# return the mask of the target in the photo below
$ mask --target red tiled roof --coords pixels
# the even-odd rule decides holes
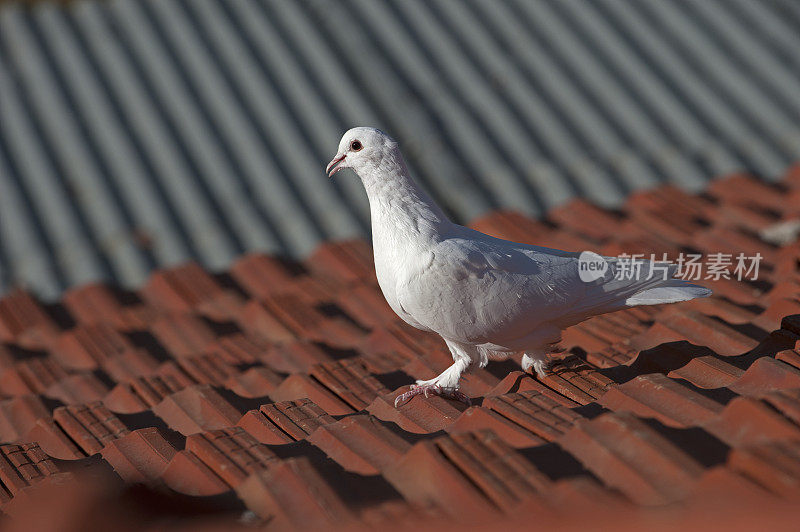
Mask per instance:
[[[476,228],[498,236],[562,248],[591,249],[604,253],[759,252],[764,257],[758,282],[702,281],[714,289],[714,297],[671,306],[636,308],[590,319],[565,333],[566,358],[543,380],[524,373],[512,362],[496,363],[465,376],[462,390],[475,400],[472,408],[439,397],[417,398],[396,409],[393,398],[416,379],[431,378],[452,362],[442,341],[398,322],[377,288],[368,244],[359,241],[324,245],[302,265],[264,256],[243,256],[227,274],[211,275],[193,263],[157,272],[137,294],[100,284],[70,290],[59,305],[45,306],[21,290],[0,299],[0,483],[0,509],[16,519],[7,523],[30,528],[48,517],[111,523],[117,516],[142,525],[167,523],[225,528],[242,514],[269,527],[351,525],[398,527],[453,522],[476,526],[499,522],[523,524],[534,514],[542,525],[581,526],[609,521],[633,528],[667,522],[700,525],[710,507],[722,512],[715,522],[746,523],[748,507],[777,526],[800,499],[800,242],[777,247],[758,237],[762,229],[799,216],[800,167],[775,186],[740,175],[717,181],[705,194],[692,196],[670,186],[633,195],[620,212],[609,212],[576,200],[539,221],[498,211],[473,223]],[[637,506],[671,506],[638,512]]]

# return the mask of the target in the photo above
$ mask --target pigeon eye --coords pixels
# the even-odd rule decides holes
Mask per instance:
[[[360,151],[363,147],[362,143],[357,140],[355,140],[351,142],[350,149],[353,151]]]

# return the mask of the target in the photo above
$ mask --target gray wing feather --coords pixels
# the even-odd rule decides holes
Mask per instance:
[[[708,290],[673,278],[674,268],[669,268],[666,281],[663,276],[622,279],[614,277],[618,259],[607,258],[611,266],[604,276],[592,282],[582,282],[578,270],[578,254],[554,249],[515,243],[495,238],[464,228],[464,233],[444,240],[433,248],[433,256],[425,268],[408,278],[398,290],[403,308],[425,325],[445,337],[475,344],[492,344],[510,346],[540,329],[548,331],[565,328],[595,315],[639,304],[653,304],[677,301],[708,295]]]

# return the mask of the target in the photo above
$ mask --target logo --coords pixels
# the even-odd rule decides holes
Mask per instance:
[[[578,270],[579,276],[582,281],[587,283],[592,282],[598,279],[603,278],[608,269],[609,265],[607,261],[599,254],[589,251],[584,251],[580,253],[578,261]]]

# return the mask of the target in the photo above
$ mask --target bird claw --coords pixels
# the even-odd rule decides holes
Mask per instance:
[[[471,399],[467,395],[457,390],[455,390],[450,393],[452,398],[465,404],[468,406],[472,406]]]
[[[471,399],[465,394],[456,389],[448,389],[432,384],[424,384],[422,385],[412,385],[410,390],[397,396],[394,403],[395,409],[405,404],[415,396],[423,394],[426,399],[432,395],[437,395],[442,397],[456,400],[465,404],[471,407]]]
[[[547,377],[553,373],[554,368],[557,361],[549,360],[547,361],[537,361],[533,364],[531,369],[533,369],[537,377],[541,380]]]

